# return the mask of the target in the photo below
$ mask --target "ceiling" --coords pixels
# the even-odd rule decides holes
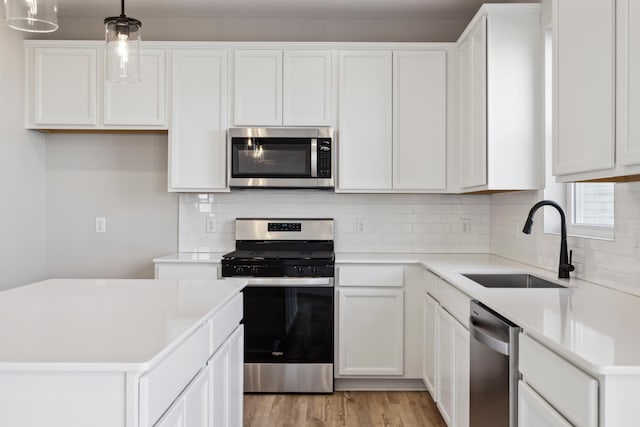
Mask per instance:
[[[183,18],[290,18],[294,19],[329,18],[413,18],[446,19],[467,19],[472,17],[484,1],[480,0],[127,0],[125,14],[138,19],[179,17]],[[57,0],[60,17],[103,17],[120,15],[120,0]],[[522,3],[528,0],[503,0],[504,3]]]

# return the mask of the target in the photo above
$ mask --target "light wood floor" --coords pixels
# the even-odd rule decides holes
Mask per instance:
[[[446,426],[428,392],[338,392],[328,395],[280,394],[244,394],[244,427],[336,427],[340,426],[357,427],[391,426],[396,427],[446,427]]]

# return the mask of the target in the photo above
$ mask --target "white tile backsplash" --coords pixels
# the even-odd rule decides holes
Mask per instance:
[[[580,278],[634,294],[640,295],[640,183],[615,184],[615,241],[568,237],[568,247],[573,250],[573,263],[576,267],[575,276]],[[490,244],[491,253],[556,272],[558,265],[560,236],[544,233],[542,211],[536,214],[532,235],[524,235],[521,230],[529,210],[534,203],[543,199],[542,192],[530,191],[524,192],[491,195]]]
[[[179,252],[224,252],[234,249],[234,220],[238,217],[274,217],[291,218],[329,217],[335,219],[335,248],[339,252],[468,253],[484,253],[489,251],[490,219],[490,195],[472,195],[339,194],[319,191],[285,190],[252,191],[248,190],[221,194],[181,194],[179,204]],[[206,219],[213,217],[216,225],[214,233],[206,233]],[[461,218],[469,219],[471,226],[468,234],[462,232]],[[359,233],[356,226],[357,220],[362,222],[364,230]]]

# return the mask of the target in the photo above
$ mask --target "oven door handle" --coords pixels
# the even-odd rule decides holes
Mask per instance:
[[[277,278],[247,278],[247,286],[270,286],[293,287],[334,287],[334,279],[326,277],[318,278],[297,278],[293,277]]]

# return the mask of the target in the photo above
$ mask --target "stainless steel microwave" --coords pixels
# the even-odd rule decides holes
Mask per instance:
[[[228,130],[229,186],[233,188],[309,188],[330,189],[334,188],[335,145],[332,128],[232,128]]]

